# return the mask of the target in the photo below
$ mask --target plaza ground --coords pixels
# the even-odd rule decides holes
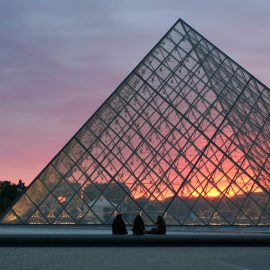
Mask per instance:
[[[129,235],[123,236],[112,236],[110,226],[46,226],[19,225],[9,226],[0,225],[0,270],[83,270],[100,270],[105,269],[116,270],[138,270],[143,269],[152,270],[168,270],[203,269],[207,270],[216,269],[246,270],[251,269],[257,270],[270,269],[270,233],[268,227],[221,227],[213,228],[207,227],[203,228],[197,227],[169,227],[167,236],[153,236],[149,235],[139,236],[132,236],[128,226]],[[258,239],[257,243],[251,239]],[[249,240],[246,245],[245,239]],[[230,238],[230,243],[226,240]],[[7,240],[11,240],[10,244]]]
[[[254,269],[258,270],[269,269],[270,261],[270,247],[209,247],[205,246],[199,247],[180,247],[0,247],[0,270],[46,270],[50,269],[55,270],[88,270],[92,269],[97,270],[108,269],[112,270],[117,269],[140,270],[138,269],[159,270],[187,270],[185,269],[200,270],[218,270],[228,269],[235,270],[243,270]]]

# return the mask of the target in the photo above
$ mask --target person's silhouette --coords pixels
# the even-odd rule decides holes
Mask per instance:
[[[166,234],[166,224],[163,218],[161,217],[163,216],[159,216],[158,215],[157,220],[154,227],[149,231],[146,232],[149,234]]]
[[[141,216],[139,215],[137,215],[133,223],[133,227],[132,229],[133,235],[143,235],[145,233],[145,229],[144,222]]]
[[[123,219],[122,220],[122,215],[120,214],[118,214],[114,220],[112,224],[112,233],[116,235],[127,234],[128,234],[126,227],[126,226]]]

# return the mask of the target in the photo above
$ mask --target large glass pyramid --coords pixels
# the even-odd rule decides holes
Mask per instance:
[[[269,120],[270,104],[270,90],[186,23],[180,19],[174,25],[96,112],[34,180],[27,190],[5,214],[0,223],[37,224],[111,224],[116,213],[121,212],[126,222],[131,223],[137,213],[141,213],[147,224],[153,223],[158,215],[163,215],[168,225],[270,225],[270,158],[270,124]]]

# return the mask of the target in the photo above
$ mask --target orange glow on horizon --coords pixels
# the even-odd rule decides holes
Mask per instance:
[[[249,192],[254,193],[259,193],[264,191],[260,187],[252,182],[248,177],[244,178],[241,176],[233,181],[233,183],[229,183],[231,181],[224,177],[223,178],[217,177],[218,180],[207,181],[202,181],[200,185],[196,184],[197,180],[193,179],[185,184],[181,188],[178,194],[178,197],[183,198],[197,198],[201,196],[205,198],[216,198],[224,196],[229,197],[240,196],[244,194]],[[174,196],[176,191],[178,191],[179,185],[170,185],[170,189],[164,184],[160,184],[158,189],[154,191],[150,192],[153,187],[152,185],[145,183],[145,188],[141,187],[137,190],[133,189],[131,193],[134,199],[150,199],[151,202],[156,200],[163,201]]]

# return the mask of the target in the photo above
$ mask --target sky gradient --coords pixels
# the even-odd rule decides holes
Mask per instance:
[[[16,182],[21,179],[29,184],[36,176],[132,70],[173,24],[180,17],[265,84],[270,86],[270,2],[265,0],[255,1],[235,1],[231,0],[223,1],[212,0],[198,1],[176,1],[146,0],[130,1],[126,0],[108,1],[70,1],[41,1],[2,0],[0,4],[0,32],[1,38],[0,49],[0,179]]]

